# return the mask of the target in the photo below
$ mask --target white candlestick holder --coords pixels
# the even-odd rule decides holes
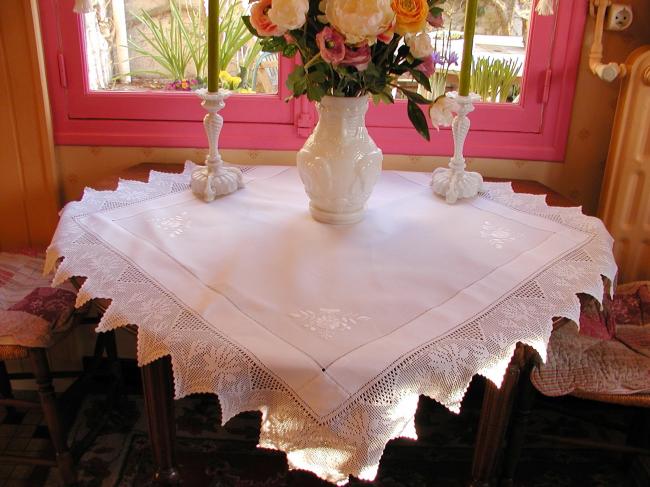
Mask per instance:
[[[444,196],[448,204],[453,204],[460,198],[471,198],[476,196],[483,186],[483,178],[479,173],[465,171],[466,164],[463,154],[465,141],[470,128],[470,121],[467,115],[474,110],[473,101],[479,98],[475,95],[463,96],[447,94],[453,96],[459,107],[457,114],[452,123],[452,130],[454,141],[454,154],[450,161],[448,168],[438,168],[433,171],[431,185],[433,190],[437,195]]]
[[[211,202],[220,196],[226,195],[244,187],[243,176],[241,170],[235,167],[225,166],[218,149],[219,136],[224,123],[223,117],[217,113],[225,107],[225,101],[230,95],[230,91],[222,90],[215,92],[209,92],[202,88],[196,92],[203,100],[202,105],[208,113],[203,121],[209,145],[209,152],[205,161],[205,165],[194,170],[191,179],[191,189],[197,197],[207,202]]]

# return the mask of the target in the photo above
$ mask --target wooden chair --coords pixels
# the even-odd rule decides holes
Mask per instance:
[[[253,69],[252,80],[252,89],[262,93],[276,93],[278,90],[278,53],[262,53],[257,60]],[[258,91],[258,84],[262,86]]]
[[[620,286],[613,301],[598,312],[603,325],[608,325],[598,333],[585,310],[584,301],[580,328],[592,329],[590,335],[579,333],[574,324],[564,320],[557,320],[549,348],[549,356],[546,364],[541,364],[538,358],[530,361],[525,378],[519,389],[511,422],[507,449],[502,466],[501,485],[512,486],[521,452],[525,444],[528,419],[531,414],[536,395],[553,396],[569,395],[580,399],[637,408],[636,414],[630,416],[632,421],[628,430],[635,433],[636,438],[629,436],[626,444],[599,443],[581,438],[573,438],[545,435],[544,439],[590,449],[598,449],[633,454],[650,455],[650,283],[643,282]],[[629,306],[635,306],[634,310],[630,313]]]
[[[0,455],[0,463],[40,465],[57,467],[65,484],[73,484],[76,479],[74,463],[90,444],[103,425],[98,425],[90,431],[71,449],[67,442],[67,427],[72,418],[64,418],[59,407],[51,379],[60,375],[50,371],[47,354],[48,349],[54,346],[76,326],[85,323],[97,323],[96,319],[87,317],[88,308],[75,312],[74,305],[76,296],[73,288],[57,289],[45,287],[48,283],[42,276],[43,258],[36,254],[16,254],[0,253],[0,405],[5,406],[10,413],[14,409],[41,407],[55,454],[55,458],[47,458],[11,455]],[[95,359],[89,370],[95,370],[105,351],[111,365],[111,372],[120,379],[114,333],[99,334],[95,350]],[[22,379],[30,377],[36,380],[39,402],[35,403],[14,398],[11,386],[11,379]],[[8,374],[4,361],[28,359],[32,374]],[[89,374],[81,376],[66,392],[69,399],[87,381]],[[62,376],[71,376],[68,372]]]

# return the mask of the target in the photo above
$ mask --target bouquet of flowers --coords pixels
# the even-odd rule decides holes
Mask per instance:
[[[429,131],[425,114],[419,105],[429,105],[432,101],[397,82],[399,78],[408,74],[428,91],[432,92],[429,79],[436,69],[429,29],[442,27],[442,10],[439,6],[443,0],[258,0],[252,3],[250,13],[242,19],[253,34],[261,38],[262,50],[269,52],[277,52],[287,57],[299,55],[302,62],[288,77],[287,85],[294,98],[305,95],[312,101],[320,101],[324,96],[347,97],[359,97],[371,95],[376,102],[394,103],[394,94],[399,90],[407,100],[407,113],[412,124],[423,137],[429,140]]]

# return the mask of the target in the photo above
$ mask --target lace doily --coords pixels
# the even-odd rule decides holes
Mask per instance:
[[[57,285],[74,276],[86,277],[77,297],[77,307],[94,298],[106,298],[112,301],[97,329],[104,332],[133,323],[138,325],[138,362],[142,366],[168,354],[172,359],[176,398],[195,393],[218,394],[225,422],[242,411],[260,410],[263,416],[259,446],[286,451],[290,467],[310,470],[326,480],[341,481],[351,474],[365,479],[373,479],[386,443],[394,437],[415,435],[414,417],[419,395],[427,395],[456,413],[472,377],[479,373],[499,385],[518,341],[530,345],[545,357],[554,316],[578,321],[581,306],[575,293],[587,293],[600,300],[604,291],[601,275],[613,281],[617,272],[611,251],[613,241],[600,220],[582,215],[580,208],[547,207],[544,196],[516,194],[508,183],[487,183],[479,199],[494,202],[514,210],[546,219],[590,235],[585,244],[554,261],[493,305],[441,337],[423,344],[400,357],[327,415],[317,416],[284,382],[247,349],[213,328],[200,316],[131,261],[79,223],[84,216],[148,202],[187,191],[192,165],[188,163],[181,174],[151,172],[149,183],[121,181],[116,191],[102,192],[86,189],[82,201],[68,204],[61,215],[61,221],[47,254],[46,273],[57,269],[52,285]],[[331,309],[298,310],[290,317],[326,340],[328,335],[362,323],[367,317]],[[479,230],[495,249],[507,244],[513,236],[489,221]],[[185,231],[182,215],[157,222],[170,232],[170,238]],[[430,176],[405,172],[403,176],[426,187]]]

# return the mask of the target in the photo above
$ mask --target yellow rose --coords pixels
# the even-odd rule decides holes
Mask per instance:
[[[403,35],[407,33],[415,33],[424,31],[429,11],[428,0],[391,0],[391,6],[396,15],[396,24],[395,29],[398,34]]]
[[[390,27],[394,18],[394,13],[390,5],[390,0],[360,0],[356,1],[342,0],[328,0],[319,8],[324,9],[326,19],[334,28],[345,36],[345,42],[349,44],[357,44],[365,41],[373,45],[379,36]]]

